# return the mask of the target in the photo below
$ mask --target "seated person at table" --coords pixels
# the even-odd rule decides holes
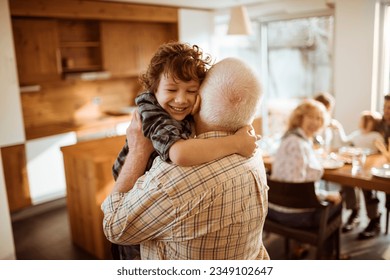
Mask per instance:
[[[302,182],[319,181],[323,174],[323,168],[313,148],[313,136],[324,126],[326,115],[326,110],[322,103],[313,100],[305,100],[294,109],[289,119],[288,128],[282,139],[280,146],[276,153],[272,168],[271,178],[278,181],[293,182],[297,183]],[[309,228],[318,225],[319,222],[317,213],[304,210],[298,213],[295,210],[292,214],[291,209],[269,203],[269,210],[267,218],[281,222],[292,227]],[[339,209],[341,198],[339,192],[329,192],[316,188],[317,196],[319,200],[326,200],[338,205],[333,207],[330,212],[330,217]],[[296,248],[293,253],[298,257],[306,251],[302,248]]]
[[[390,93],[384,97],[383,115],[378,125],[377,129],[382,135],[383,139],[375,141],[376,146],[380,151],[386,158],[386,159],[390,164],[390,99]],[[368,239],[376,236],[380,233],[381,229],[380,220],[381,215],[378,209],[379,200],[378,200],[376,191],[367,191],[367,196],[371,195],[372,204],[370,204],[370,211],[367,209],[368,214],[370,221],[366,228],[359,235],[359,239]],[[386,193],[386,208],[390,208],[390,194]]]
[[[390,94],[388,94],[384,97],[383,116],[381,122],[378,129],[384,137],[385,145],[381,146],[381,142],[378,143],[380,147],[382,147],[381,153],[385,156],[388,163],[390,163]],[[386,193],[386,208],[390,210],[390,193]]]
[[[333,112],[335,104],[335,99],[330,93],[326,92],[319,92],[314,98],[314,100],[321,102],[325,107],[329,116],[329,120],[327,124],[319,131],[318,136],[320,136],[324,146],[327,152],[331,152],[336,151],[345,144],[346,140],[346,135],[343,127],[341,123],[332,117]]]
[[[384,98],[383,115],[382,119],[379,125],[378,131],[382,134],[386,144],[390,144],[390,94],[387,94]]]
[[[378,141],[383,142],[383,136],[376,130],[381,120],[381,116],[378,112],[362,111],[359,123],[359,129],[348,135],[348,143],[355,147],[369,149],[377,154],[378,150],[375,143]],[[348,186],[344,186],[343,189],[346,209],[351,210],[351,213],[341,232],[348,232],[354,229],[360,222],[359,214],[361,205],[360,198],[360,188]],[[375,224],[379,224],[379,218],[380,216],[378,208],[379,200],[377,197],[377,191],[363,190],[363,193],[365,201],[366,212],[370,221],[372,220],[371,225],[359,235],[359,239],[365,239],[369,238],[367,233],[370,232],[370,237],[372,237],[373,228]]]
[[[382,117],[381,117],[380,113],[376,112],[367,111],[363,111],[360,118],[359,125],[359,129],[355,131],[348,135],[347,140],[348,144],[355,147],[372,150],[372,153],[379,153],[378,149],[375,143],[379,141],[383,142],[383,137],[377,130]]]
[[[390,163],[390,94],[389,94],[384,97],[384,99],[383,116],[378,126],[378,131],[382,134],[385,144],[381,141],[377,141],[376,146],[380,151],[386,158],[387,162]]]

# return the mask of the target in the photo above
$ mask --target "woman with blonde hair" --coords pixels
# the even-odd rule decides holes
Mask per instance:
[[[272,178],[276,180],[294,182],[301,182],[316,181],[320,179],[323,173],[323,169],[320,162],[317,157],[313,147],[313,139],[316,134],[325,124],[327,115],[325,107],[319,102],[312,100],[305,100],[295,108],[290,116],[286,133],[284,135],[280,146],[276,154],[272,169]]]
[[[323,104],[314,100],[304,100],[295,108],[290,116],[287,130],[276,153],[274,161],[272,165],[272,172],[271,177],[273,180],[298,183],[303,182],[319,182],[323,174],[323,168],[319,160],[313,147],[313,139],[317,132],[323,127],[326,122],[327,113]],[[285,223],[287,225],[298,228],[309,228],[319,224],[317,212],[313,211],[302,210],[301,212],[293,211],[289,208],[269,203],[269,211],[267,217],[273,220]],[[339,210],[341,206],[341,197],[339,192],[327,192],[316,187],[316,193],[319,200],[326,200],[334,203],[336,205],[331,208],[330,217]],[[295,258],[302,258],[308,250],[299,245],[294,251]]]

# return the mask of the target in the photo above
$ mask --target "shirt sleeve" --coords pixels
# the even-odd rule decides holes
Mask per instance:
[[[112,167],[112,173],[115,181],[117,180],[117,176],[118,177],[124,163],[127,155],[129,151],[128,147],[127,138],[125,144],[122,148],[122,149],[118,155]]]
[[[169,161],[169,149],[175,142],[181,139],[188,139],[191,134],[191,121],[187,118],[182,121],[178,121],[172,118],[158,103],[153,93],[144,93],[136,98],[136,103],[138,106],[138,110],[141,116],[143,133],[147,137],[152,141],[155,150],[164,161]]]
[[[304,140],[294,135],[291,135],[283,140],[276,154],[272,169],[272,178],[276,180],[292,182],[296,182],[315,181],[321,178],[323,171],[318,161],[315,157],[314,153],[309,150],[310,147],[306,147]]]
[[[174,222],[174,209],[170,200],[166,193],[159,189],[157,184],[152,181],[144,181],[144,175],[137,182],[133,189],[126,193],[112,193],[103,202],[101,208],[104,214],[103,223],[103,230],[108,240],[113,243],[124,245],[131,245],[138,244],[142,242],[157,238],[161,240],[169,240],[172,238],[168,227]]]

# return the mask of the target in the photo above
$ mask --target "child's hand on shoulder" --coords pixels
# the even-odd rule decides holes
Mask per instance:
[[[256,135],[254,130],[252,126],[248,125],[243,127],[236,131],[235,135],[238,146],[238,151],[237,153],[245,157],[250,157],[254,155],[256,153],[258,146],[256,142],[258,140],[261,138],[260,135]]]

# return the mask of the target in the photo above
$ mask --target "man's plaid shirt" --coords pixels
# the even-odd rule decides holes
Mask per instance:
[[[112,242],[125,245],[141,244],[141,259],[269,259],[268,254],[262,242],[262,231],[268,207],[267,200],[268,188],[266,184],[266,175],[260,152],[253,157],[248,159],[235,154],[230,156],[201,165],[190,167],[182,167],[165,162],[158,157],[149,171],[137,181],[133,189],[126,193],[113,193],[106,198],[102,205],[104,216],[103,226],[106,237]],[[204,138],[222,137],[228,135],[215,132],[210,132],[199,137]]]

